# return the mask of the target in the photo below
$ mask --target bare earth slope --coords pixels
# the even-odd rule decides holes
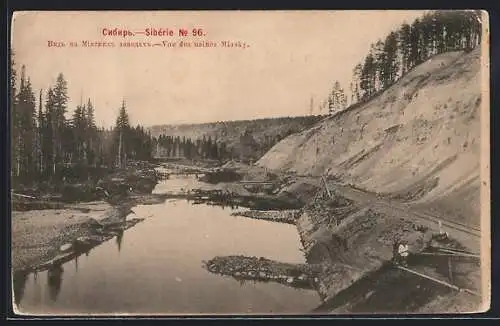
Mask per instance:
[[[259,160],[258,164],[267,168],[294,171],[299,174],[333,175],[369,191],[380,193],[435,209],[464,223],[479,225],[479,208],[480,120],[481,91],[480,86],[480,48],[469,53],[452,52],[439,55],[418,66],[384,92],[365,103],[351,107],[329,118],[302,132],[291,135],[277,144]]]

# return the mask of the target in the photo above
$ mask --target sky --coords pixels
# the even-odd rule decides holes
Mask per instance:
[[[250,119],[269,117],[307,115],[311,113],[311,97],[313,102],[313,114],[320,114],[319,104],[326,96],[337,79],[347,91],[354,66],[362,61],[373,43],[399,27],[403,22],[410,22],[422,15],[423,11],[268,11],[116,12],[17,12],[12,23],[12,47],[18,72],[23,64],[36,93],[53,85],[60,72],[68,82],[69,114],[82,101],[93,100],[97,125],[109,127],[114,124],[119,108],[124,99],[132,124],[145,126]],[[121,47],[120,42],[147,42],[160,45],[163,41],[176,43],[176,47],[153,46],[147,47]],[[217,47],[179,47],[179,42],[213,42]],[[174,35],[153,36],[144,34],[147,29],[173,30]],[[99,42],[114,42],[115,47],[83,47],[83,41]],[[114,28],[135,33],[131,36],[103,35]],[[244,42],[248,47],[221,47],[221,41]],[[65,43],[64,47],[49,46],[49,41]],[[193,30],[202,29],[203,36],[192,36]],[[179,29],[188,30],[188,36],[178,36]],[[74,42],[78,45],[71,48],[69,42]]]

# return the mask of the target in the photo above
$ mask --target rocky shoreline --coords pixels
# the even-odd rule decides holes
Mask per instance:
[[[73,185],[62,187],[62,189],[72,188],[84,197],[72,198],[76,193],[43,193],[37,190],[36,197],[32,194],[16,194],[16,199],[12,204],[12,267],[14,273],[20,274],[47,269],[70,260],[132,227],[143,220],[142,218],[126,219],[133,212],[132,207],[139,205],[156,204],[166,201],[166,196],[151,193],[159,178],[150,166],[149,166],[118,171],[101,180],[94,187]]]
[[[117,222],[106,223],[103,221],[99,222],[94,220],[89,222],[90,235],[78,237],[60,247],[58,255],[50,260],[43,263],[37,266],[33,266],[30,271],[34,271],[38,272],[50,269],[61,265],[88,251],[104,242],[109,240],[116,236],[120,236],[125,231],[134,226],[138,223],[143,221],[145,218],[134,218],[126,221],[115,223]]]
[[[295,225],[297,219],[300,215],[301,211],[297,209],[293,210],[281,210],[261,211],[257,210],[239,211],[233,213],[230,215],[236,216],[240,216],[254,219],[265,220],[273,222],[289,224]]]
[[[317,276],[320,272],[320,265],[298,264],[293,264],[275,261],[263,257],[231,256],[218,256],[204,263],[204,267],[211,273],[230,276],[238,280],[253,280],[267,282],[274,282],[297,288],[316,290],[318,280]]]
[[[123,196],[113,196],[111,212],[105,212],[103,218],[85,220],[49,241],[51,249],[48,255],[39,255],[38,261],[22,268],[13,267],[16,272],[24,273],[53,268],[120,234],[143,220],[139,218],[127,219],[132,207],[139,204],[159,204],[170,198],[186,199],[198,204],[244,207],[250,209],[237,211],[231,215],[296,225],[308,264],[292,264],[272,260],[262,257],[230,256],[218,256],[204,263],[204,267],[211,273],[228,276],[240,281],[273,282],[296,288],[315,290],[323,301],[335,300],[336,296],[353,288],[367,276],[380,271],[392,257],[391,247],[393,239],[403,237],[409,241],[414,251],[419,251],[428,230],[418,227],[410,219],[381,212],[379,208],[372,205],[363,205],[338,193],[332,198],[305,183],[297,182],[284,191],[274,194],[248,193],[237,183],[221,183],[214,185],[203,184],[196,189],[183,189],[179,192],[169,191],[160,195],[151,193],[158,180],[150,177],[144,178],[134,176],[133,180],[141,182],[141,187],[132,187],[126,177],[108,179],[112,185],[111,189],[136,189]],[[62,207],[46,207],[54,212],[72,206],[74,210],[85,212],[85,207],[65,203]],[[398,277],[391,276],[387,279],[398,281]],[[435,293],[427,299],[434,300]]]

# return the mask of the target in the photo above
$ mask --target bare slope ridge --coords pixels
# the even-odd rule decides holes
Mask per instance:
[[[315,175],[325,174],[339,177],[343,180],[370,191],[387,194],[397,198],[424,205],[467,223],[479,224],[480,113],[481,94],[480,85],[480,48],[469,53],[451,52],[436,56],[416,67],[384,92],[365,103],[353,106],[327,119],[304,131],[289,136],[277,144],[259,160],[258,164],[272,170],[277,169]]]
[[[295,117],[283,117],[249,120],[223,121],[207,123],[170,125],[157,125],[148,128],[152,136],[157,137],[161,135],[185,137],[195,139],[205,137],[209,137],[227,142],[230,148],[239,142],[240,136],[248,130],[252,132],[252,135],[258,143],[261,143],[268,137],[284,136],[292,133],[301,131],[319,121],[323,117],[319,116],[297,116]]]

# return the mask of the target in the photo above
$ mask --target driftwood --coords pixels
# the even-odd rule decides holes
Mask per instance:
[[[20,194],[12,192],[12,195],[22,197],[24,198],[37,199],[36,197],[22,194]]]

